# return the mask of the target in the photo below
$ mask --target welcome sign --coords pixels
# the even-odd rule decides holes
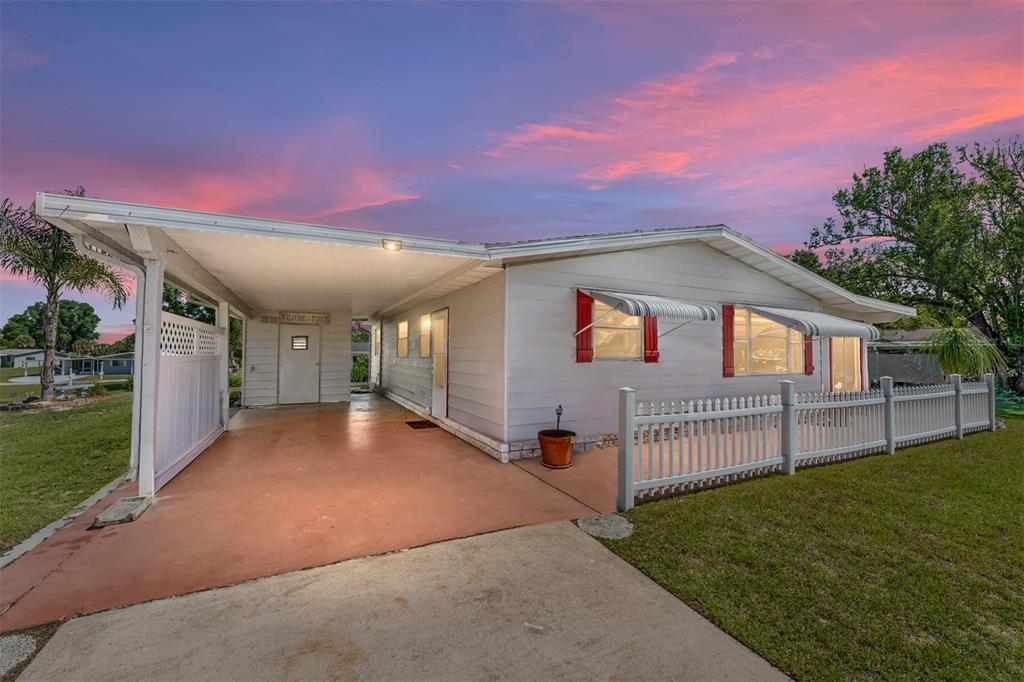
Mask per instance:
[[[286,312],[282,311],[279,315],[280,322],[285,323],[308,324],[321,324],[326,325],[330,324],[330,313],[304,312]]]

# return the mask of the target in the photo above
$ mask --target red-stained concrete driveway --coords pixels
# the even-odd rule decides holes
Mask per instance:
[[[566,470],[563,478],[531,464],[524,467],[500,463],[440,429],[413,430],[403,422],[418,417],[384,398],[358,396],[351,405],[320,405],[244,411],[234,417],[229,431],[159,493],[156,501],[138,522],[94,531],[86,530],[94,517],[117,497],[134,493],[128,485],[0,572],[0,631],[15,629],[115,607],[220,586],[299,569],[506,528],[575,518],[612,510],[615,504],[614,457],[610,452],[583,455],[589,466]]]

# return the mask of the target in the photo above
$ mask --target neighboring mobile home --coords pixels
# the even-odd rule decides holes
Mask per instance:
[[[483,244],[210,214],[40,193],[36,208],[43,218],[72,234],[83,253],[134,269],[139,276],[136,397],[140,417],[135,434],[142,492],[151,493],[189,462],[227,427],[225,331],[230,313],[244,318],[243,404],[248,407],[350,400],[351,320],[368,319],[374,328],[369,377],[374,388],[503,461],[535,453],[535,432],[552,426],[555,405],[564,405],[563,426],[580,434],[580,448],[611,441],[617,431],[617,388],[628,385],[643,399],[674,399],[775,393],[780,377],[796,380],[798,390],[859,390],[868,383],[864,344],[879,337],[872,324],[915,314],[910,308],[853,294],[721,225],[637,231],[498,244]],[[212,302],[219,310],[217,326],[204,325],[159,311],[164,280]],[[183,416],[194,423],[186,437],[159,427]]]
[[[0,351],[0,367],[33,370],[37,374],[43,363],[45,353],[43,349],[5,349]],[[62,366],[69,360],[70,356],[66,352],[56,351],[55,358],[58,373],[62,372]]]

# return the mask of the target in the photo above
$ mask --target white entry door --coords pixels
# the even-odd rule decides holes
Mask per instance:
[[[448,362],[448,308],[431,314],[432,368],[432,394],[431,415],[436,417],[447,418]]]
[[[283,404],[313,403],[319,402],[320,348],[320,327],[313,325],[294,325],[282,324],[280,328],[279,353],[279,374],[278,403]]]

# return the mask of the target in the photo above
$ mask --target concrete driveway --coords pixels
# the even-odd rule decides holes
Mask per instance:
[[[242,411],[231,421],[232,428],[164,488],[148,511],[134,523],[88,531],[92,518],[117,497],[132,492],[130,484],[0,572],[0,632],[74,616],[345,560],[513,527],[572,519],[615,508],[614,453],[590,456],[596,465],[549,474],[537,463],[529,470],[497,461],[439,428],[412,430],[405,422],[419,417],[390,401],[375,395],[355,397],[350,405],[319,405]],[[602,481],[598,495],[590,479]],[[587,469],[602,476],[581,476]],[[570,484],[563,491],[555,478]]]
[[[196,680],[200,679],[293,680],[348,680],[591,679],[764,680],[785,679],[783,675],[568,522],[497,532],[377,557],[370,557],[78,618],[64,624],[23,675],[22,680]]]

